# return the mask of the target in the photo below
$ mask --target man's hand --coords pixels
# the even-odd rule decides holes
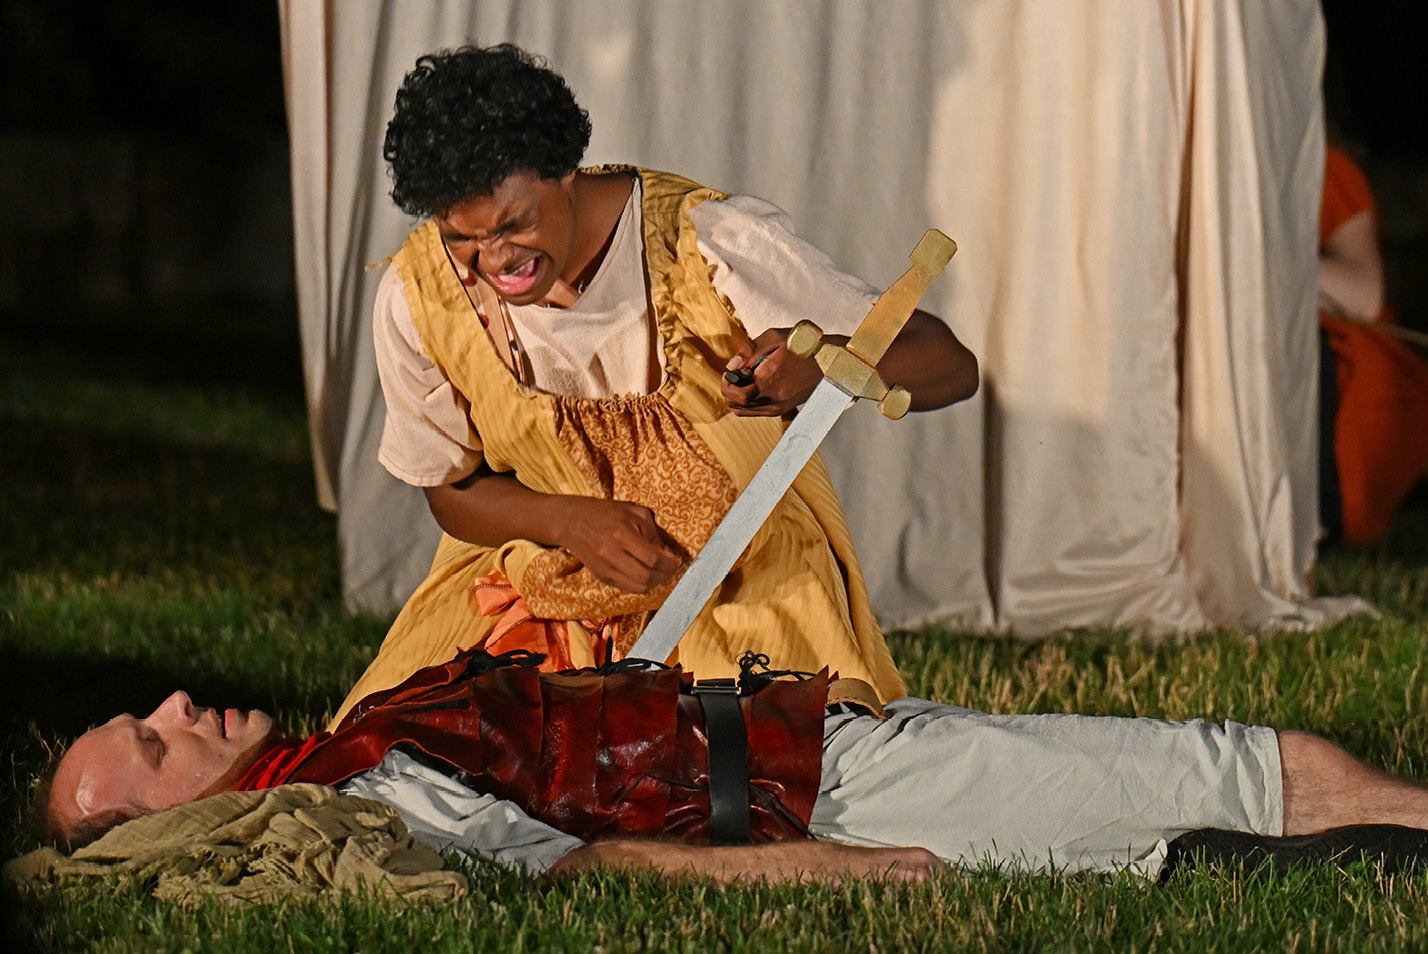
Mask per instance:
[[[929,851],[919,848],[873,848],[814,841],[795,841],[743,846],[694,846],[670,842],[635,840],[613,840],[591,843],[569,852],[550,869],[552,874],[577,872],[591,869],[648,870],[670,877],[708,877],[726,885],[735,881],[818,882],[836,885],[849,878],[869,878],[898,881],[927,882],[946,865]]]
[[[780,416],[796,408],[806,400],[822,378],[822,371],[812,358],[799,358],[785,347],[791,328],[777,328],[768,330],[739,350],[727,363],[726,372],[746,371],[753,376],[746,384],[732,383],[726,375],[721,381],[722,395],[735,414],[742,416]]]

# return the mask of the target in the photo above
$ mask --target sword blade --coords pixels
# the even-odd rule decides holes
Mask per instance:
[[[856,399],[825,377],[817,386],[766,459],[629,651],[629,657],[665,661],[732,567],[839,417]]]

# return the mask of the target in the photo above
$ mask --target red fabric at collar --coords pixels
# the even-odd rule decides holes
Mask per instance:
[[[273,748],[262,755],[231,790],[237,791],[247,791],[270,788],[283,783],[297,766],[323,741],[328,737],[328,733],[322,732],[305,740],[283,739]]]

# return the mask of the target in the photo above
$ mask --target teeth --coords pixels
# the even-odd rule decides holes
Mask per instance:
[[[533,279],[539,267],[539,257],[529,260],[517,268],[504,271],[491,277],[492,282],[500,289],[509,293],[517,293]]]

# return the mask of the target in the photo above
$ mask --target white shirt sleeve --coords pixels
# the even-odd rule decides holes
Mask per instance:
[[[395,265],[388,266],[378,286],[373,313],[373,332],[377,365],[387,410],[378,459],[387,470],[406,483],[421,487],[446,485],[474,473],[482,461],[481,443],[470,422],[468,402],[428,357],[405,296],[403,284]]]
[[[790,327],[803,317],[814,321],[825,333],[852,335],[881,293],[867,283],[838,269],[827,255],[795,234],[791,218],[775,205],[750,195],[731,195],[727,199],[705,201],[690,211],[700,250],[712,268],[714,288],[731,303],[735,315],[752,338],[773,327]]]
[[[582,841],[531,817],[512,802],[475,792],[454,779],[418,761],[400,750],[391,750],[379,765],[339,786],[342,792],[383,802],[396,810],[415,839],[441,852],[453,850],[522,870],[533,877],[545,872],[568,852],[586,844]]]

